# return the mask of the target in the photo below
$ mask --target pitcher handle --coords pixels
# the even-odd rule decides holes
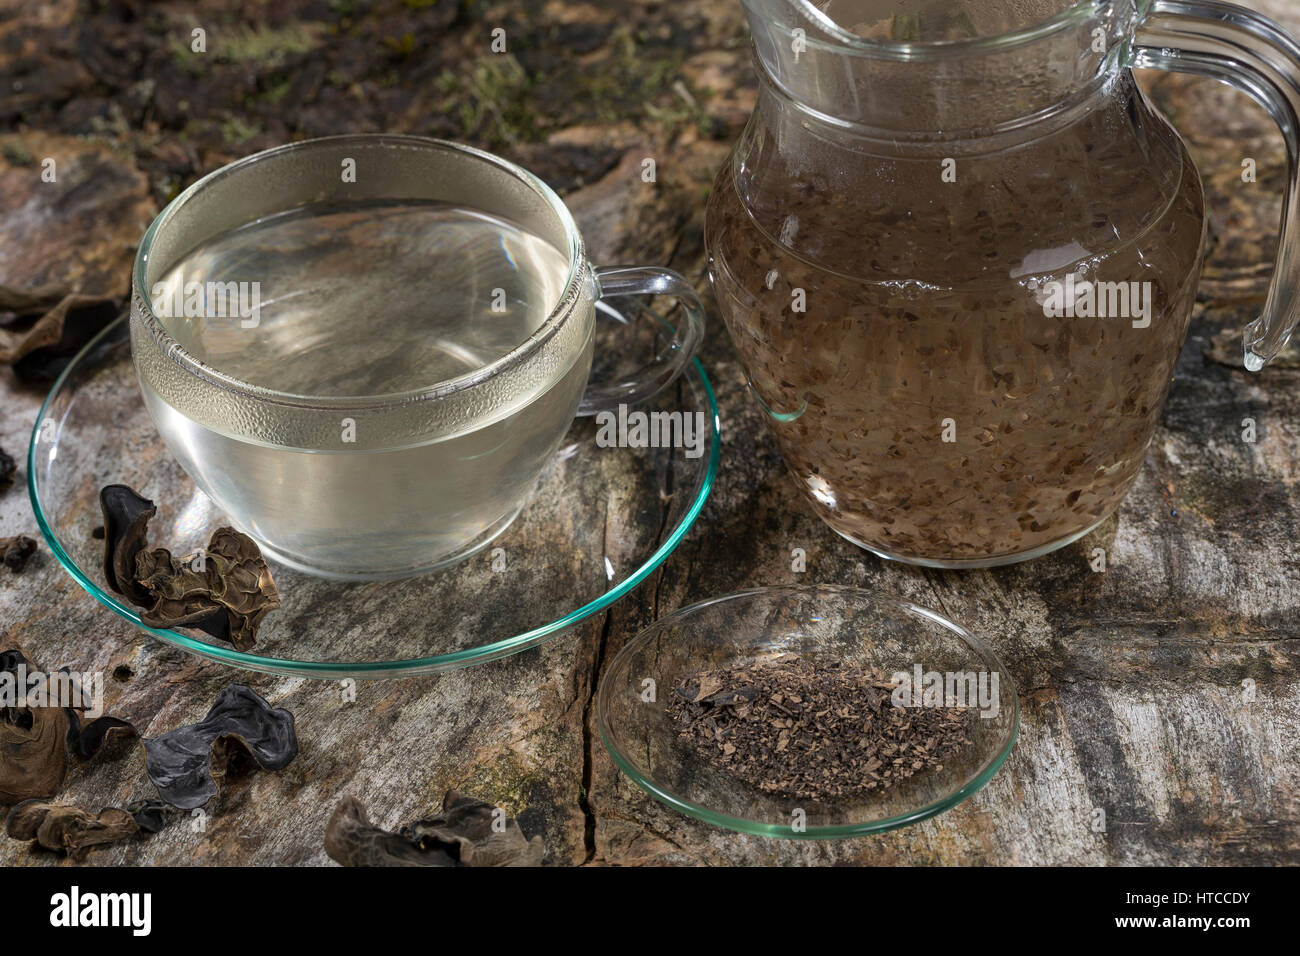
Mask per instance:
[[[651,398],[678,377],[691,359],[703,338],[705,327],[705,311],[701,300],[693,287],[683,276],[666,268],[640,266],[636,267],[597,267],[594,274],[600,289],[598,306],[607,299],[624,296],[659,295],[675,297],[680,303],[682,318],[664,349],[649,363],[631,375],[613,381],[590,383],[576,412],[580,416],[594,415],[602,411],[615,410],[619,404],[632,404]],[[625,321],[622,312],[605,304],[603,311],[611,312]],[[663,322],[654,312],[646,308],[647,313]]]
[[[1274,21],[1244,7],[1208,0],[1148,0],[1125,61],[1128,67],[1161,69],[1213,77],[1249,94],[1267,110],[1283,132],[1288,152],[1288,182],[1281,220],[1281,239],[1274,272],[1263,312],[1243,330],[1244,364],[1251,371],[1259,371],[1285,347],[1300,320],[1300,190],[1297,183],[1300,155],[1300,44]]]

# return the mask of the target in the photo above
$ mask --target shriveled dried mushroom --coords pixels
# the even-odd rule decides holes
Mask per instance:
[[[93,814],[74,806],[56,804],[40,800],[26,800],[13,807],[6,820],[6,834],[14,839],[33,840],[41,847],[80,859],[93,847],[119,841],[140,833],[157,833],[164,821],[164,807],[156,801],[141,802],[125,809],[107,808]]]
[[[0,448],[0,491],[6,490],[13,485],[17,468],[17,464],[12,456]]]
[[[19,535],[14,537],[0,538],[0,560],[11,572],[20,573],[25,569],[28,561],[37,549],[37,542],[31,537],[24,535]]]
[[[540,865],[545,854],[541,837],[526,838],[515,819],[507,817],[491,804],[451,790],[444,797],[442,812],[431,818],[417,821],[395,833],[373,826],[363,805],[356,798],[346,797],[330,818],[325,837],[325,850],[330,857],[343,866],[470,866],[487,867]]]
[[[196,627],[218,639],[231,642],[238,650],[248,650],[255,645],[256,634],[265,615],[281,605],[269,568],[254,540],[230,527],[217,528],[205,550],[177,559],[166,549],[147,549],[147,523],[156,513],[155,504],[124,485],[110,485],[101,490],[101,505],[105,522],[105,576],[110,587],[144,609],[140,619],[151,628]]]
[[[156,513],[156,507],[152,501],[141,496],[125,485],[115,484],[104,487],[100,493],[101,509],[104,517],[105,539],[104,573],[107,583],[111,589],[139,605],[148,604],[151,599],[149,592],[135,580],[135,556],[147,547],[147,523]]]
[[[66,711],[58,707],[5,707],[0,712],[0,803],[14,803],[34,797],[52,795],[58,791],[66,774],[68,723]]]
[[[254,647],[257,630],[266,614],[280,606],[279,596],[269,569],[256,544],[251,538],[229,527],[221,527],[214,532],[206,551],[177,560],[165,549],[142,552],[136,556],[136,578],[155,600],[141,615],[142,621],[151,627],[198,626],[219,639],[228,641],[241,651]]]
[[[453,866],[457,863],[444,845],[433,843],[419,847],[402,836],[371,825],[365,807],[354,797],[345,797],[331,816],[325,835],[325,849],[330,858],[344,866]]]
[[[462,865],[495,867],[502,866],[540,866],[544,851],[541,837],[526,838],[515,819],[507,817],[490,803],[450,790],[444,798],[442,812],[432,818],[414,822],[405,829],[405,836],[420,846],[433,841],[459,847],[453,854]]]
[[[21,706],[0,706],[0,803],[14,803],[36,797],[46,797],[58,792],[66,773],[68,752],[83,760],[90,760],[114,741],[134,736],[135,731],[131,724],[117,718],[101,716],[84,725],[76,709],[49,699],[52,695],[38,693],[49,685],[45,676],[31,667],[22,653],[15,650],[0,651],[0,684]],[[67,674],[70,687],[76,682]]]
[[[156,833],[161,831],[165,826],[170,815],[175,811],[163,801],[157,800],[142,800],[129,805],[126,809],[132,816],[142,832],[149,833]]]
[[[73,356],[98,332],[117,317],[119,309],[115,301],[106,296],[78,294],[60,285],[26,289],[0,284],[0,313],[12,316],[0,331],[0,364],[10,365],[21,381],[45,380],[56,376]]]
[[[293,716],[288,710],[274,708],[244,684],[233,684],[222,690],[203,721],[145,741],[147,773],[162,798],[173,806],[187,810],[202,806],[218,793],[221,783],[232,768],[248,757],[264,770],[281,770],[296,756],[298,750]]]
[[[80,716],[73,708],[65,708],[68,721],[67,739],[69,752],[82,760],[89,760],[116,741],[130,738],[136,735],[135,727],[127,721],[105,715],[94,719],[88,724],[82,725]]]

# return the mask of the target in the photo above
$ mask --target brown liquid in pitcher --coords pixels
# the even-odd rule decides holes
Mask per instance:
[[[1141,467],[1189,321],[1203,234],[1200,178],[1175,133],[1147,106],[1126,73],[1084,116],[992,151],[954,151],[956,182],[943,182],[943,147],[910,153],[888,143],[858,140],[764,113],[763,99],[732,161],[720,171],[710,200],[707,237],[713,282],[722,313],[786,463],[820,516],[843,536],[887,556],[933,564],[976,565],[1041,553],[1084,533],[1114,509]],[[1135,284],[1127,316],[1049,317],[1054,282],[1078,296],[1088,282]],[[1139,314],[1144,289],[1150,316]]]

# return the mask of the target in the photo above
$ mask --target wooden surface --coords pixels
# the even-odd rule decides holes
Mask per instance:
[[[1293,351],[1260,375],[1242,371],[1235,331],[1258,311],[1271,267],[1285,156],[1271,121],[1241,95],[1201,79],[1146,77],[1153,96],[1187,138],[1208,189],[1211,241],[1197,309],[1161,425],[1139,480],[1118,514],[1090,537],[1042,560],[1003,569],[955,574],[887,565],[843,542],[808,513],[785,474],[715,316],[703,354],[723,408],[723,461],[718,485],[697,526],[662,569],[608,613],[517,657],[434,678],[362,683],[349,703],[337,683],[237,674],[152,641],[92,601],[43,549],[21,578],[0,569],[0,647],[18,647],[43,665],[106,671],[109,712],[132,720],[149,736],[201,718],[221,687],[239,678],[296,715],[302,754],[286,770],[233,781],[200,829],[183,820],[152,837],[93,852],[92,863],[324,864],[324,824],[343,794],[359,796],[377,824],[392,827],[430,813],[453,786],[517,812],[526,833],[544,836],[549,864],[845,863],[1300,863],[1300,607],[1295,510],[1300,492],[1300,362]],[[113,3],[88,14],[72,2],[0,1],[0,282],[27,285],[68,278],[88,292],[125,293],[132,246],[159,205],[198,174],[237,156],[296,137],[354,130],[401,130],[470,140],[528,165],[565,192],[597,261],[667,263],[703,284],[702,198],[753,102],[753,83],[738,2],[458,4],[454,2],[244,3],[197,22],[182,4]],[[999,775],[976,797],[935,820],[872,838],[815,845],[742,837],[684,818],[653,801],[616,772],[593,726],[592,697],[603,666],[637,630],[671,608],[745,587],[801,580],[876,586],[940,609],[989,640],[1021,687],[1021,739]],[[113,761],[72,768],[60,799],[95,809],[153,796],[138,748]],[[20,386],[0,371],[0,448],[23,455],[42,392]],[[33,187],[31,158],[52,155],[85,187],[54,196]],[[0,496],[0,536],[37,531],[22,485]],[[0,862],[51,864],[57,859],[0,836]],[[183,53],[194,24],[205,24],[214,59],[196,67]],[[1256,0],[1255,5],[1300,31],[1300,12],[1287,0]],[[507,26],[512,62],[487,59],[490,29]],[[1108,570],[1094,574],[1087,559],[1095,547],[1107,550]],[[658,184],[640,181],[643,157],[657,159]],[[1241,182],[1242,158],[1257,159],[1259,182]],[[791,549],[807,550],[807,573],[791,572]],[[1240,441],[1245,417],[1257,421],[1258,442]]]

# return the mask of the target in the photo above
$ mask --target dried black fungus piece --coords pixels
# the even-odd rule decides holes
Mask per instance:
[[[142,832],[151,833],[158,833],[165,827],[169,817],[173,812],[171,807],[163,801],[157,800],[144,800],[129,804],[126,810],[131,815]]]
[[[104,579],[108,581],[108,586],[137,605],[149,604],[149,592],[135,580],[135,556],[145,549],[148,543],[149,520],[157,513],[157,506],[125,485],[105,485],[99,494],[99,507],[104,513]]]
[[[11,809],[6,820],[6,834],[14,839],[35,841],[41,847],[81,860],[92,847],[120,841],[140,833],[156,833],[165,821],[162,806],[155,801],[134,805],[128,809],[106,808],[94,814],[77,807],[52,803],[37,799],[23,801]]]
[[[526,838],[515,819],[503,817],[493,805],[451,790],[445,797],[441,813],[429,819],[416,821],[397,834],[373,826],[363,805],[354,797],[346,797],[331,816],[325,836],[325,848],[328,855],[343,866],[471,866],[484,867],[541,865],[544,849],[541,837]]]
[[[91,759],[114,742],[131,738],[137,734],[133,725],[122,719],[102,715],[83,726],[79,715],[72,708],[66,708],[68,718],[67,747],[68,751],[84,761]]]
[[[24,535],[19,535],[14,537],[0,538],[0,560],[11,571],[15,573],[21,573],[25,568],[30,558],[37,551],[37,542],[31,537]]]
[[[66,750],[83,761],[88,761],[115,742],[136,737],[134,725],[124,720],[102,714],[83,725],[81,715],[72,707],[63,707],[67,719]],[[75,700],[86,701],[90,695],[83,690],[77,677],[68,667],[60,668],[62,679],[69,687]],[[22,660],[22,655],[18,651],[5,652],[18,655],[18,659]],[[33,670],[28,663],[29,674]]]
[[[390,832],[373,826],[363,805],[354,797],[345,797],[333,813],[327,827],[325,838],[325,848],[329,857],[344,866],[362,867],[375,866],[456,866],[456,861],[445,846],[434,843],[424,846],[416,846],[400,834]]]
[[[451,853],[463,866],[539,866],[545,851],[541,837],[526,838],[515,819],[506,817],[489,803],[451,790],[444,798],[442,812],[432,818],[414,822],[404,830],[404,835],[418,846],[438,841],[460,849]]]
[[[0,448],[0,491],[6,490],[13,485],[16,473],[17,464],[13,457]]]
[[[0,803],[12,803],[37,797],[47,797],[58,791],[66,774],[68,753],[82,760],[90,760],[115,741],[133,737],[136,731],[130,723],[113,717],[101,716],[84,725],[78,712],[72,707],[48,706],[0,707]],[[0,651],[0,675],[5,675],[7,687],[31,693],[43,677],[18,650]],[[20,673],[26,673],[27,687],[18,688]],[[70,685],[76,687],[75,679],[68,675]]]
[[[280,770],[288,764],[298,752],[293,716],[288,710],[274,708],[244,684],[232,684],[222,691],[202,722],[180,728],[145,742],[147,772],[163,799],[172,806],[188,810],[202,806],[217,794],[227,773],[242,766],[248,757],[264,770]]]
[[[90,339],[118,316],[120,308],[111,297],[79,294],[57,285],[33,289],[26,289],[0,284],[0,316],[7,317],[0,329],[0,364],[10,365],[18,378],[24,381],[45,380],[56,376]]]
[[[177,559],[167,549],[147,549],[148,522],[156,513],[155,504],[124,485],[107,485],[100,493],[105,525],[104,575],[110,587],[144,609],[140,620],[154,628],[196,627],[242,651],[255,646],[257,632],[265,615],[280,606],[279,593],[259,548],[251,538],[227,526],[216,529],[206,550]]]
[[[154,602],[140,617],[150,627],[197,626],[219,639],[229,641],[240,651],[254,647],[257,632],[265,615],[280,606],[280,599],[269,569],[257,545],[252,539],[230,527],[221,527],[214,532],[205,552],[177,560],[165,548],[141,553],[136,556],[136,578],[153,596]]]
[[[156,513],[156,507],[152,501],[141,496],[125,485],[116,484],[105,487],[99,492],[105,531],[104,573],[107,583],[112,590],[125,596],[135,604],[144,605],[151,600],[149,592],[135,580],[136,555],[147,547],[147,523]]]
[[[68,718],[65,709],[56,707],[6,707],[0,710],[0,803],[15,803],[35,797],[49,796],[59,791],[66,773],[67,759]]]

